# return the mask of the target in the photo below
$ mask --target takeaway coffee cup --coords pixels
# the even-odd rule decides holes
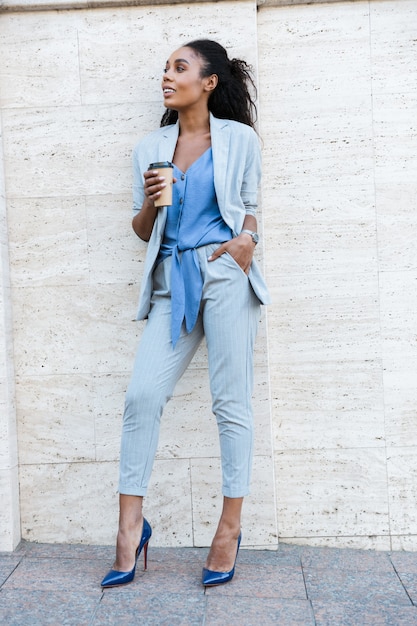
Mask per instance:
[[[172,195],[173,173],[173,165],[168,160],[163,162],[150,163],[148,170],[157,170],[159,176],[164,176],[165,178],[166,187],[162,188],[161,195],[154,201],[155,207],[166,206],[172,206]]]

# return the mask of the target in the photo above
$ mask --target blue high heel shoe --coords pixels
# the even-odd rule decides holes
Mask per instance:
[[[233,568],[227,572],[218,572],[203,568],[202,577],[202,584],[205,586],[213,586],[223,584],[229,582],[234,576],[237,557],[239,550],[241,539],[241,532],[238,538],[238,542],[235,560]]]
[[[133,581],[135,574],[138,558],[143,548],[144,556],[144,570],[147,570],[147,553],[149,540],[152,534],[152,530],[150,525],[144,517],[142,535],[136,552],[134,568],[128,572],[123,572],[111,569],[104,578],[101,583],[101,587],[106,588],[118,586],[127,584]]]

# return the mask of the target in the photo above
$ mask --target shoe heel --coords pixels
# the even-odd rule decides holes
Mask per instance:
[[[144,561],[144,571],[148,570],[147,569],[147,558],[149,539],[148,542],[145,543],[143,547]]]

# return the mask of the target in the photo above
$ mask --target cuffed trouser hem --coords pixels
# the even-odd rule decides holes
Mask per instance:
[[[244,490],[239,491],[222,488],[222,494],[224,497],[233,498],[242,498],[248,496],[250,492],[249,488]]]
[[[147,495],[147,489],[145,488],[133,488],[127,487],[125,488],[121,486],[119,486],[118,491],[119,495],[126,495],[144,497]]]

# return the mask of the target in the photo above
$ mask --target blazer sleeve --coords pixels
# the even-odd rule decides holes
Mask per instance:
[[[261,150],[258,136],[253,129],[247,127],[250,131],[246,139],[246,152],[241,152],[245,154],[245,161],[244,170],[241,188],[241,197],[245,207],[245,214],[255,216],[258,204],[257,197],[261,179],[261,169],[262,165],[261,158]]]
[[[136,215],[141,209],[145,198],[144,189],[143,173],[140,161],[141,147],[142,142],[140,142],[135,145],[132,155],[133,175],[133,211]]]

